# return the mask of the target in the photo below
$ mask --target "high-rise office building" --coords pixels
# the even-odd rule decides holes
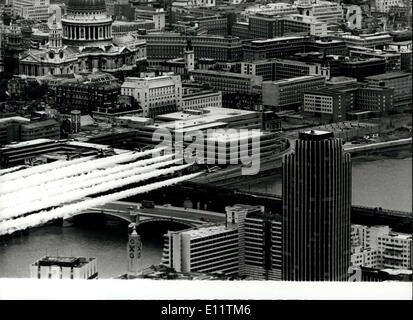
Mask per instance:
[[[332,132],[312,130],[300,133],[295,145],[295,152],[286,156],[283,161],[283,280],[300,281],[347,281],[347,272],[350,265],[350,243],[351,177],[351,164],[350,155],[343,152],[342,140],[334,137]]]

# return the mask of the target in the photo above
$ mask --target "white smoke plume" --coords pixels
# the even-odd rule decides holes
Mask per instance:
[[[85,157],[81,158],[68,161],[64,161],[60,160],[45,164],[43,164],[27,168],[27,169],[9,173],[4,175],[0,177],[0,183],[7,181],[14,180],[30,176],[30,175],[44,172],[56,169],[65,167],[76,164],[82,163],[92,159],[94,157]]]
[[[1,190],[0,194],[14,192],[21,189],[43,184],[49,181],[55,181],[67,177],[77,175],[81,173],[93,171],[99,168],[111,167],[117,164],[136,160],[137,159],[151,154],[157,152],[165,148],[159,148],[137,153],[130,153],[92,160],[81,164],[83,165],[76,164],[63,167],[44,173],[36,173],[27,177],[7,182],[7,189]]]
[[[21,204],[24,202],[30,202],[43,197],[52,197],[57,194],[67,192],[82,187],[78,184],[86,180],[93,185],[92,181],[96,178],[110,175],[121,171],[125,172],[131,169],[141,168],[154,163],[158,163],[157,166],[151,166],[148,168],[159,168],[163,166],[167,166],[173,163],[166,161],[173,157],[173,155],[165,155],[159,157],[151,158],[135,162],[104,169],[97,168],[95,171],[61,179],[56,181],[48,181],[41,185],[30,187],[24,187],[15,192],[0,195],[0,217],[1,215],[1,209],[8,207],[13,207]]]
[[[121,172],[107,176],[97,178],[94,180],[86,180],[80,183],[76,189],[69,191],[60,193],[56,196],[53,197],[47,194],[37,200],[21,203],[14,206],[5,208],[0,211],[0,220],[4,220],[16,217],[28,213],[70,202],[76,201],[87,196],[103,192],[124,186],[133,183],[141,182],[142,181],[181,170],[184,169],[191,165],[182,165],[166,169],[154,170],[161,164],[156,164],[151,166]],[[170,165],[179,160],[172,160],[169,164]]]
[[[20,166],[16,166],[11,168],[1,169],[0,172],[0,176],[5,176],[3,175],[8,174],[15,171],[22,169],[26,167],[25,165],[18,165]]]
[[[153,190],[173,185],[196,177],[203,173],[194,173],[162,181],[161,181],[111,194],[66,205],[65,206],[48,211],[44,211],[24,217],[3,221],[0,224],[0,235],[7,234],[11,234],[18,230],[22,230],[42,224],[55,219],[64,218],[68,218],[80,212],[97,206],[101,206],[107,203],[123,199],[134,195],[148,192]]]

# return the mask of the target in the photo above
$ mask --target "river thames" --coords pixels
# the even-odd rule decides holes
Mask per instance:
[[[46,255],[97,257],[99,278],[111,278],[126,272],[126,257],[127,225],[119,221],[111,221],[105,225],[97,226],[78,225],[70,227],[47,226],[31,230],[29,234],[9,239],[0,240],[0,277],[12,277],[16,278],[29,277],[29,267],[32,262]],[[412,160],[411,154],[406,157],[392,158],[360,157],[353,159],[353,204],[407,211],[412,211]],[[159,264],[162,253],[162,234],[166,229],[160,230],[154,225],[151,229],[142,230],[143,254],[142,263],[143,267]],[[272,193],[281,194],[281,176],[277,175],[268,178],[258,183],[238,187],[241,189]]]

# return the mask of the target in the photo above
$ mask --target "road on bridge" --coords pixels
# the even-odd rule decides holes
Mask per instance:
[[[209,211],[199,210],[188,208],[186,209],[178,207],[157,205],[153,208],[144,208],[136,209],[139,203],[128,202],[120,201],[116,201],[94,208],[96,209],[121,211],[119,212],[129,213],[136,210],[140,213],[147,214],[153,216],[165,216],[178,219],[180,218],[198,220],[208,222],[217,223],[221,223],[225,221],[225,214],[221,213],[213,212]]]

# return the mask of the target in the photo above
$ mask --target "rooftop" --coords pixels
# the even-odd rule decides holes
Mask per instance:
[[[23,122],[30,122],[30,119],[24,117],[18,116],[14,116],[12,117],[0,118],[0,124],[5,123],[12,121]]]
[[[165,121],[190,120],[197,120],[198,124],[210,122],[224,121],[231,117],[240,116],[254,115],[258,114],[254,111],[243,110],[227,108],[212,107],[208,107],[203,109],[203,111],[207,111],[205,113],[197,114],[182,111],[161,115],[157,117],[157,120]]]
[[[89,263],[94,260],[96,259],[94,258],[76,257],[54,257],[46,256],[33,263],[32,265],[36,266],[52,266],[71,267],[78,268],[83,266]]]
[[[218,70],[205,70],[198,69],[191,71],[191,73],[200,74],[210,74],[219,75],[237,78],[242,78],[246,79],[255,78],[260,78],[260,76],[259,76],[244,74],[237,73],[224,71]]]
[[[8,148],[18,148],[35,145],[37,144],[48,143],[53,143],[54,141],[55,140],[39,138],[41,139],[35,139],[33,140],[16,143],[14,143],[3,146],[3,148],[7,149]]]
[[[238,131],[237,129],[237,131],[229,133],[214,132],[208,136],[207,140],[209,140],[223,142],[241,141],[247,139],[258,137],[258,138],[264,135],[265,134],[261,131]]]
[[[303,140],[312,141],[317,141],[327,139],[335,137],[334,136],[333,132],[318,130],[311,130],[307,131],[301,132],[299,134],[299,139]]]
[[[56,120],[52,119],[47,119],[47,120],[31,122],[26,124],[24,124],[24,128],[29,129],[27,128],[32,129],[39,128],[52,125],[58,125],[58,123]]]
[[[389,72],[391,73],[387,73],[371,76],[365,77],[366,80],[382,80],[395,79],[395,78],[411,76],[411,73],[403,72]]]
[[[387,236],[401,240],[407,240],[412,239],[412,235],[410,234],[398,233],[394,232],[390,232]]]
[[[152,121],[152,119],[151,118],[136,116],[120,116],[116,118],[120,120],[127,120],[136,122],[140,122],[144,123]]]
[[[325,77],[320,75],[304,75],[306,76],[302,76],[285,79],[273,81],[266,81],[262,83],[272,83],[281,84],[285,84],[303,81],[313,79],[325,79]]]
[[[413,272],[412,270],[400,269],[393,269],[387,268],[389,269],[382,269],[381,271],[385,272],[391,275],[411,275]]]
[[[272,38],[268,39],[256,40],[251,41],[251,43],[258,43],[256,44],[265,43],[269,43],[278,41],[295,40],[302,39],[306,37],[298,36],[291,36],[289,37],[280,37]]]
[[[228,228],[224,225],[214,225],[212,226],[208,226],[197,228],[187,230],[182,232],[183,235],[189,235],[192,239],[196,239],[206,237],[213,235],[216,235],[225,233],[235,230],[233,229]]]

